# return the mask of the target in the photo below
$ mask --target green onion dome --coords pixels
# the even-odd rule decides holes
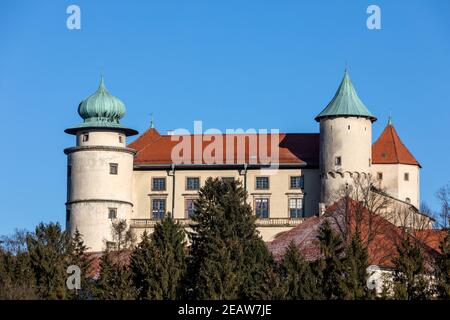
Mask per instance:
[[[132,135],[137,134],[137,131],[128,128],[120,124],[120,120],[125,115],[126,109],[124,103],[118,98],[112,95],[106,88],[102,76],[98,89],[91,95],[80,103],[78,107],[78,112],[84,122],[74,127],[65,130],[66,133],[74,134],[81,129],[105,128],[110,129],[117,129],[125,132],[126,135]]]

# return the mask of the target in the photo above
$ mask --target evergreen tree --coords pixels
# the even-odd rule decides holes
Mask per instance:
[[[450,299],[450,230],[447,230],[447,234],[442,241],[440,245],[441,254],[437,257],[436,270],[436,283],[437,281],[436,289],[438,298],[447,300]]]
[[[36,228],[34,234],[30,234],[27,238],[27,244],[31,268],[34,274],[39,296],[44,299],[66,299],[68,292],[66,285],[66,275],[67,252],[69,245],[70,239],[66,232],[62,232],[59,224],[50,223],[46,224],[40,223]]]
[[[308,300],[320,298],[320,295],[317,290],[316,278],[314,275],[308,262],[304,260],[294,242],[292,240],[286,251],[280,264],[280,270],[281,280],[286,288],[285,299],[302,300]]]
[[[423,254],[421,249],[417,243],[407,235],[397,244],[397,250],[398,256],[394,259],[393,288],[394,298],[402,300],[422,300],[427,298],[429,294],[428,282],[425,277],[426,272]]]
[[[74,265],[79,267],[81,272],[81,290],[75,290],[70,294],[70,298],[75,299],[87,299],[90,295],[90,284],[89,277],[88,273],[90,268],[91,262],[89,258],[86,253],[87,248],[83,240],[82,235],[77,228],[71,240],[69,250],[69,259],[68,265]]]
[[[181,225],[175,222],[170,216],[157,224],[150,238],[145,231],[142,240],[132,254],[130,265],[133,275],[133,280],[135,285],[139,290],[138,298],[143,299],[174,300],[181,297],[181,285],[185,272],[185,233]]]
[[[188,297],[202,299],[231,299],[265,297],[271,296],[266,280],[276,278],[268,275],[273,274],[271,266],[272,258],[256,230],[255,219],[250,206],[246,202],[247,194],[240,182],[224,182],[219,179],[208,178],[204,186],[199,193],[199,198],[195,203],[195,211],[192,218],[193,222],[191,226],[193,231],[189,233],[192,245],[189,257],[188,270]]]
[[[131,271],[126,262],[121,260],[123,257],[123,252],[115,252],[107,250],[102,254],[100,265],[100,272],[99,277],[95,285],[92,289],[92,293],[96,299],[105,300],[127,300],[134,299],[136,295],[136,291],[133,285]]]
[[[136,290],[133,284],[131,271],[127,261],[128,255],[133,246],[135,241],[135,237],[125,220],[118,220],[112,224],[112,237],[114,241],[112,245],[108,246],[102,255],[100,263],[100,272],[99,277],[92,289],[93,296],[101,300],[127,300],[136,298]]]
[[[358,232],[351,236],[349,244],[345,247],[345,256],[343,260],[343,275],[341,283],[342,293],[343,294],[342,298],[347,299],[356,299],[358,300],[373,297],[373,293],[368,289],[367,284],[368,275],[367,270],[369,266],[368,259],[368,253],[367,248],[363,243]]]
[[[315,265],[315,270],[316,274],[320,274],[322,293],[323,298],[328,299],[342,299],[344,295],[342,288],[343,266],[342,259],[343,261],[344,247],[342,240],[336,232],[332,228],[328,220],[325,220],[320,227],[317,237],[322,257]]]

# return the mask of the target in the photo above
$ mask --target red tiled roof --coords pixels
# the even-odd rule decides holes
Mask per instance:
[[[372,163],[377,164],[403,164],[416,165],[421,166],[403,143],[399,137],[394,127],[390,124],[388,124],[376,142],[372,145]]]
[[[272,134],[225,134],[184,135],[161,135],[154,129],[149,129],[128,146],[138,151],[135,157],[135,164],[172,164],[172,152],[177,144],[188,141],[190,144],[190,155],[180,154],[185,164],[214,164],[214,158],[224,159],[215,164],[227,164],[229,161],[232,164],[267,164],[273,155],[271,148],[272,143],[271,139],[277,137]],[[280,164],[304,164],[310,166],[318,166],[319,148],[319,134],[300,134],[280,133],[278,136],[278,158]],[[227,141],[231,141],[233,148],[227,148]],[[201,146],[199,149],[198,155],[196,154],[197,146]],[[239,147],[241,144],[245,147],[240,151]],[[217,144],[217,150],[211,152]],[[260,150],[263,145],[265,145],[265,149]],[[218,154],[219,149],[222,155]],[[225,153],[229,151],[229,156]]]
[[[317,236],[319,228],[325,220],[329,221],[333,229],[342,235],[347,230],[355,231],[356,225],[359,225],[361,238],[368,246],[369,260],[369,264],[371,264],[389,268],[393,266],[393,260],[397,255],[397,251],[396,246],[402,238],[402,230],[385,219],[378,215],[369,213],[367,209],[356,202],[350,199],[348,207],[350,209],[345,210],[345,202],[343,199],[328,208],[324,216],[307,218],[303,223],[286,232],[279,235],[273,241],[268,243],[268,247],[276,260],[280,260],[291,241],[295,243],[306,260],[311,261],[318,259],[321,255]],[[416,235],[416,233],[411,233],[419,242],[428,256],[439,252],[437,249],[439,245],[438,236],[432,242]],[[422,230],[421,232],[425,234],[442,234],[431,230]]]
[[[215,164],[241,164],[245,163],[252,164],[267,164],[275,154],[271,149],[271,139],[276,136],[269,134],[232,134],[178,135],[160,135],[156,129],[150,128],[128,146],[138,151],[135,157],[135,164],[142,165],[163,165],[172,164],[172,152],[177,144],[186,141],[190,144],[190,155],[181,154],[184,164],[214,164],[214,157],[222,160]],[[278,136],[278,158],[280,164],[303,164],[314,167],[319,166],[319,134],[281,133]],[[372,147],[372,163],[377,164],[401,164],[420,165],[402,142],[392,125],[388,125]],[[241,142],[244,146],[242,154],[238,154],[238,146]],[[227,148],[227,141],[232,141],[234,148]],[[225,154],[228,149],[230,154]],[[217,151],[211,151],[217,147]],[[215,153],[220,151],[222,155]]]

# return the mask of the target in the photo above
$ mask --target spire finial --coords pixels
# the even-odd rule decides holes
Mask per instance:
[[[392,124],[392,116],[390,111],[388,121],[388,125],[391,126]]]
[[[348,62],[346,59],[345,64],[345,73],[348,73]]]
[[[150,113],[150,128],[153,129],[154,127],[153,113]]]

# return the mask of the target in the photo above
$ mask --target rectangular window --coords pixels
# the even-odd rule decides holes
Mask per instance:
[[[289,201],[289,214],[291,218],[300,218],[304,216],[303,213],[303,199],[301,198],[290,198]]]
[[[166,210],[166,199],[152,199],[152,219],[157,220],[159,220],[164,219]]]
[[[191,219],[193,214],[194,214],[195,207],[194,205],[195,199],[185,199],[185,216],[187,219]]]
[[[409,173],[404,173],[404,179],[405,181],[409,181]]]
[[[119,174],[118,173],[118,164],[116,163],[110,163],[110,174],[115,175]]]
[[[378,172],[377,174],[377,178],[378,180],[382,180],[383,178],[383,173],[382,172]]]
[[[304,176],[291,176],[290,179],[290,189],[303,189],[304,187]]]
[[[108,211],[108,218],[112,220],[117,218],[117,208],[109,208]]]
[[[119,143],[123,143],[123,139],[122,135],[119,135]]]
[[[335,158],[335,165],[337,166],[341,166],[342,164],[342,160],[340,156],[339,156]]]
[[[267,198],[256,198],[255,201],[255,213],[258,218],[269,218],[269,199]]]
[[[72,167],[71,165],[68,165],[67,170],[67,177],[71,178],[69,177],[71,177]]]
[[[200,188],[200,178],[196,177],[187,177],[186,180],[186,190],[199,190]]]
[[[259,190],[265,190],[269,189],[269,177],[256,177],[256,186],[255,188]]]
[[[152,178],[152,191],[162,191],[166,190],[166,178]]]
[[[87,134],[82,134],[82,142],[87,142],[89,139],[89,134],[85,133]]]
[[[66,211],[66,222],[69,222],[70,220],[70,211],[68,208]]]
[[[233,177],[222,177],[221,180],[225,183],[231,183],[235,181],[235,178]]]

